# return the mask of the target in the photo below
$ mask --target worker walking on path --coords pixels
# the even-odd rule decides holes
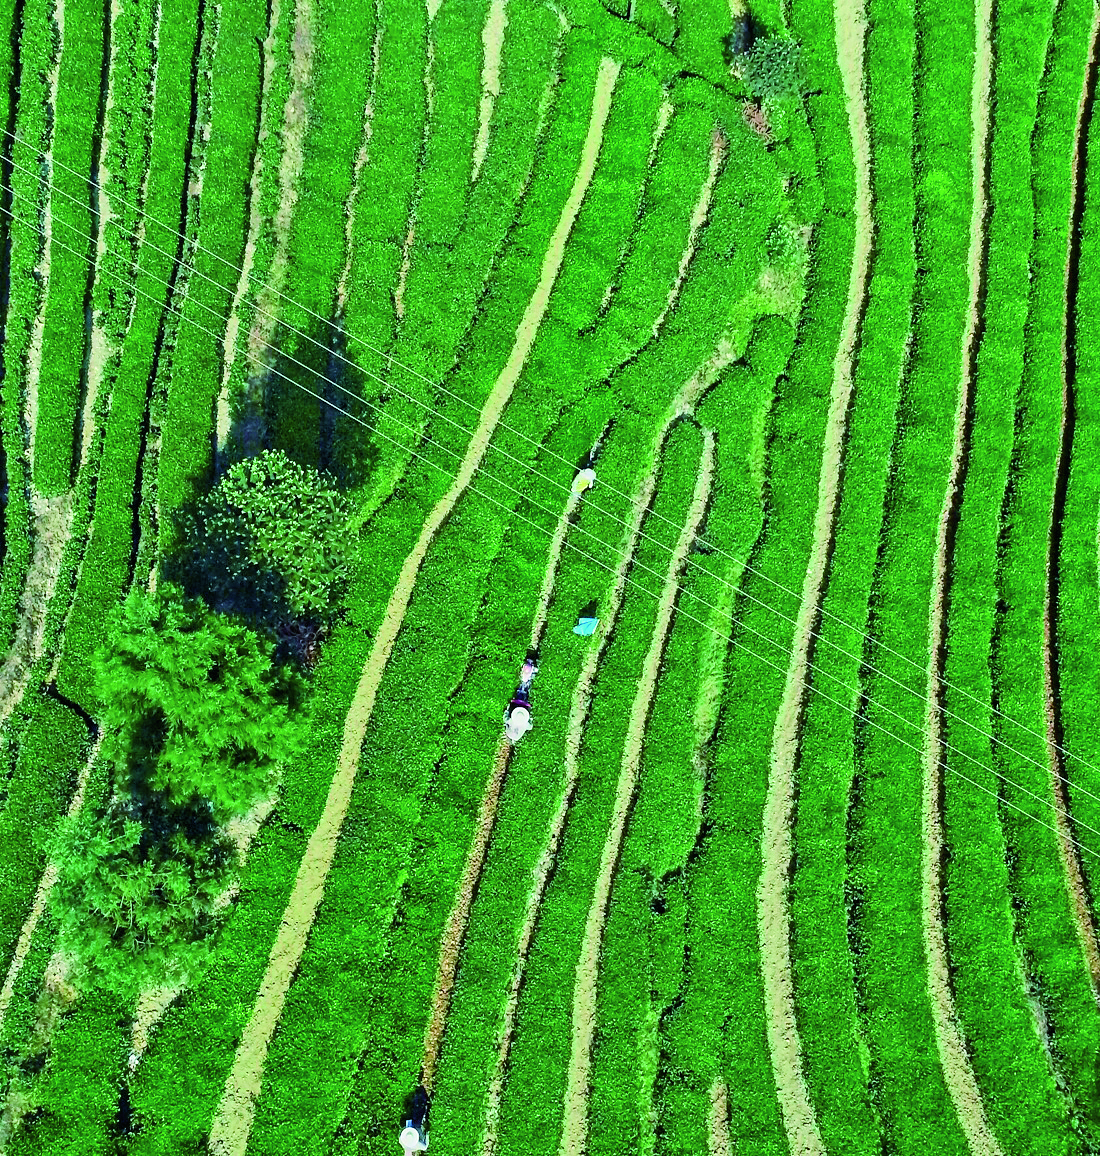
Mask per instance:
[[[575,495],[580,496],[595,484],[595,471],[590,467],[586,467],[577,474],[571,486],[571,492]]]
[[[504,711],[505,733],[511,743],[517,743],[533,726],[530,708],[529,695],[531,683],[538,669],[536,650],[528,650],[520,675],[520,684]]]

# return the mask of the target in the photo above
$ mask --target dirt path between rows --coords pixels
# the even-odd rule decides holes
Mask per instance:
[[[695,251],[699,233],[707,218],[716,182],[728,149],[727,139],[719,128],[715,128],[712,137],[707,174],[691,214],[688,239],[682,254],[676,278],[669,292],[665,306],[652,326],[652,337],[656,338],[663,324],[676,302]],[[668,121],[662,115],[658,121],[658,132],[663,133]]]
[[[219,458],[224,452],[231,424],[229,401],[230,378],[236,358],[240,324],[240,310],[251,281],[258,241],[263,221],[261,213],[263,170],[262,144],[270,132],[270,94],[276,63],[274,52],[276,31],[281,17],[281,0],[269,0],[269,18],[267,35],[262,45],[262,73],[260,103],[260,118],[248,192],[249,218],[241,270],[231,303],[224,336],[222,377],[216,408],[216,444]]]
[[[275,250],[265,281],[259,288],[256,314],[249,333],[247,354],[253,365],[267,350],[274,334],[281,291],[288,268],[290,237],[294,211],[299,198],[299,183],[304,165],[304,146],[309,124],[308,116],[314,52],[314,0],[295,0],[295,22],[291,42],[290,72],[291,86],[283,112],[282,151],[278,173],[279,199],[273,221]]]
[[[32,488],[31,501],[34,539],[12,647],[0,668],[0,727],[4,724],[23,697],[35,665],[43,655],[48,610],[60,575],[65,546],[71,532],[74,510],[72,489],[51,498],[42,498]]]
[[[152,1031],[174,1001],[185,988],[181,986],[164,986],[144,990],[138,997],[131,1029],[131,1049],[128,1059],[129,1071],[134,1071],[148,1046]],[[246,860],[253,839],[276,805],[278,799],[273,795],[257,802],[245,815],[230,821],[224,829],[235,846],[238,864]],[[224,911],[233,901],[239,892],[239,882],[235,882],[218,895],[213,906],[215,912]]]
[[[612,586],[598,629],[599,643],[589,648],[575,688],[566,729],[562,789],[541,855],[534,869],[518,943],[515,962],[498,1041],[498,1051],[488,1093],[481,1156],[494,1156],[498,1145],[499,1112],[525,968],[537,917],[557,854],[579,774],[579,755],[595,674],[622,605],[628,574],[640,536],[642,521],[655,493],[661,450],[675,419],[690,413],[703,392],[734,359],[732,344],[723,338],[711,357],[681,386],[654,441],[653,464],[632,500],[630,519],[612,578]]]
[[[866,18],[861,0],[834,0],[834,19],[839,63],[843,80],[855,171],[855,236],[843,327],[835,358],[820,477],[813,539],[796,622],[782,701],[773,730],[769,779],[763,818],[761,874],[757,891],[757,919],[763,970],[769,1051],[785,1129],[793,1156],[824,1156],[824,1145],[805,1081],[795,1002],[788,889],[793,860],[792,824],[801,717],[809,675],[813,632],[820,608],[840,482],[859,318],[867,287],[873,229],[870,193],[870,145],[863,90],[863,65]]]
[[[657,611],[657,616],[630,713],[610,826],[602,850],[598,874],[586,922],[573,990],[571,1047],[564,1106],[564,1117],[559,1156],[580,1156],[586,1149],[588,1118],[588,1093],[592,1045],[595,1033],[597,989],[600,953],[612,882],[641,765],[644,734],[679,590],[679,579],[702,521],[712,484],[715,450],[714,432],[707,430],[690,508],[669,563]]]
[[[1055,627],[1058,560],[1057,506],[1052,509],[1049,534],[1043,621],[1043,676],[1047,755],[1059,848],[1077,936],[1080,944],[1094,1000],[1100,1005],[1100,947],[1090,909],[1085,878],[1070,819],[1070,804],[1065,761],[1059,741],[1061,730],[1055,671]],[[1089,73],[1095,60],[1100,29],[1100,5],[1094,4],[1089,39],[1089,49],[1076,118],[1075,140],[1071,171],[1070,217],[1068,222],[1065,285],[1065,311],[1062,342],[1062,388],[1059,445],[1054,477],[1059,480],[1063,474],[1071,396],[1068,338],[1069,314],[1077,302],[1070,299],[1074,273],[1075,219],[1083,191],[1078,187],[1085,139]]]
[[[105,162],[109,146],[111,112],[114,106],[114,81],[117,50],[116,22],[121,10],[120,0],[111,0],[108,17],[110,24],[108,74],[101,139],[97,163],[98,189],[93,190],[97,198],[97,224],[95,242],[96,279],[107,249],[106,228],[113,218],[106,190],[110,177]],[[95,431],[94,412],[108,362],[115,351],[108,341],[104,326],[104,311],[98,310],[93,313],[89,342],[89,355],[85,394],[80,426],[81,438],[78,469],[83,470],[87,462]]]
[[[506,0],[490,0],[482,35],[483,49],[483,63],[479,112],[479,126],[474,149],[471,176],[471,183],[476,182],[488,151],[491,118],[495,103],[500,93],[500,67],[504,37],[507,24]]]
[[[928,987],[938,1052],[945,1081],[968,1145],[975,1156],[1001,1156],[1001,1149],[988,1124],[977,1083],[957,1016],[952,989],[942,906],[944,838],[941,798],[943,779],[942,663],[946,632],[946,589],[950,562],[949,547],[951,517],[961,497],[959,492],[965,455],[966,419],[972,387],[971,366],[977,331],[986,205],[985,162],[989,128],[989,100],[992,58],[990,36],[992,0],[979,0],[975,13],[977,43],[971,98],[972,132],[972,205],[968,259],[969,305],[964,337],[950,471],[939,522],[934,562],[929,627],[929,658],[922,766],[922,921],[928,972]]]
[[[348,289],[355,249],[354,238],[356,212],[360,195],[362,173],[368,159],[370,143],[373,135],[374,102],[378,78],[382,32],[381,5],[379,1],[375,14],[376,24],[371,53],[372,67],[366,103],[363,111],[361,144],[354,163],[352,184],[345,202],[345,249],[344,262],[337,286],[335,315],[341,325],[346,313]]]
[[[431,1095],[457,970],[458,961],[476,887],[480,877],[495,819],[497,806],[512,754],[512,745],[507,739],[501,738],[494,760],[494,768],[482,798],[475,828],[475,836],[468,853],[455,901],[443,932],[431,1011],[425,1035],[421,1082],[427,1093]]]
[[[729,1114],[728,1093],[726,1085],[721,1079],[716,1079],[710,1091],[710,1111],[708,1115],[708,1146],[709,1156],[734,1156],[729,1130]]]
[[[494,770],[485,789],[479,810],[474,839],[470,848],[454,905],[447,922],[441,943],[439,964],[434,989],[432,1012],[426,1031],[421,1083],[431,1095],[462,944],[496,816],[496,811],[513,749],[507,740],[502,737],[494,761]],[[538,649],[544,629],[555,579],[571,519],[581,499],[579,495],[570,492],[552,538],[531,631],[531,649]]]
[[[337,767],[320,821],[309,840],[269,961],[212,1125],[209,1150],[217,1156],[244,1156],[267,1049],[319,904],[350,798],[359,756],[382,676],[411,598],[417,574],[434,537],[472,481],[532,347],[563,259],[565,245],[594,171],[620,65],[605,57],[599,68],[589,127],[576,177],[548,247],[536,287],[520,321],[512,351],[486,401],[454,481],[432,510],[403,566],[373,644],[347,717]]]

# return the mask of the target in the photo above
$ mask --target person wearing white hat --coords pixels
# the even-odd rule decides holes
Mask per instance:
[[[426,1132],[414,1125],[413,1120],[407,1120],[406,1124],[399,1137],[399,1142],[406,1156],[410,1156],[414,1153],[428,1150],[428,1138]]]

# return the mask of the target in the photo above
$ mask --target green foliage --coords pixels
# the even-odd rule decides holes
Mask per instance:
[[[194,814],[165,816],[116,798],[101,817],[86,811],[62,822],[49,849],[59,875],[50,901],[59,926],[59,947],[74,959],[73,979],[81,988],[105,988],[132,998],[146,988],[189,983],[209,956],[213,945],[211,934],[216,928],[216,901],[231,882],[234,847],[207,819]]]
[[[786,36],[773,35],[754,41],[751,48],[744,57],[744,79],[754,99],[778,105],[790,104],[796,102],[801,91],[800,68],[800,48],[798,42]]]
[[[134,591],[112,617],[107,642],[94,661],[103,714],[103,757],[112,766],[113,792],[102,812],[86,811],[63,822],[48,847],[60,874],[50,902],[60,926],[61,947],[75,958],[77,983],[132,996],[144,988],[187,983],[211,953],[217,900],[230,884],[236,854],[223,829],[273,787],[281,762],[294,752],[296,733],[287,704],[295,683],[272,664],[270,650],[245,626],[221,618],[198,603],[185,603],[171,596],[158,601]]]
[[[231,467],[212,492],[198,503],[196,514],[187,517],[187,550],[194,583],[212,605],[238,613],[252,622],[270,624],[275,620],[304,617],[327,620],[337,609],[346,591],[353,540],[347,529],[349,506],[328,480],[316,470],[300,466],[280,451],[266,451]]]
[[[251,630],[197,605],[168,598],[157,601],[134,591],[113,617],[108,645],[95,658],[100,697],[103,701],[104,755],[115,763],[117,786],[129,792],[159,792],[170,807],[193,807],[204,801],[219,824],[240,815],[273,786],[280,764],[294,749],[296,731],[289,720],[289,699],[295,683],[272,663],[270,651]]]

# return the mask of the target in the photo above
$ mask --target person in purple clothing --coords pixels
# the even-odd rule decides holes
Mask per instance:
[[[521,679],[520,684],[504,711],[505,733],[510,742],[515,743],[532,728],[529,694],[531,683],[538,669],[536,651],[528,650],[526,658],[521,670]]]

